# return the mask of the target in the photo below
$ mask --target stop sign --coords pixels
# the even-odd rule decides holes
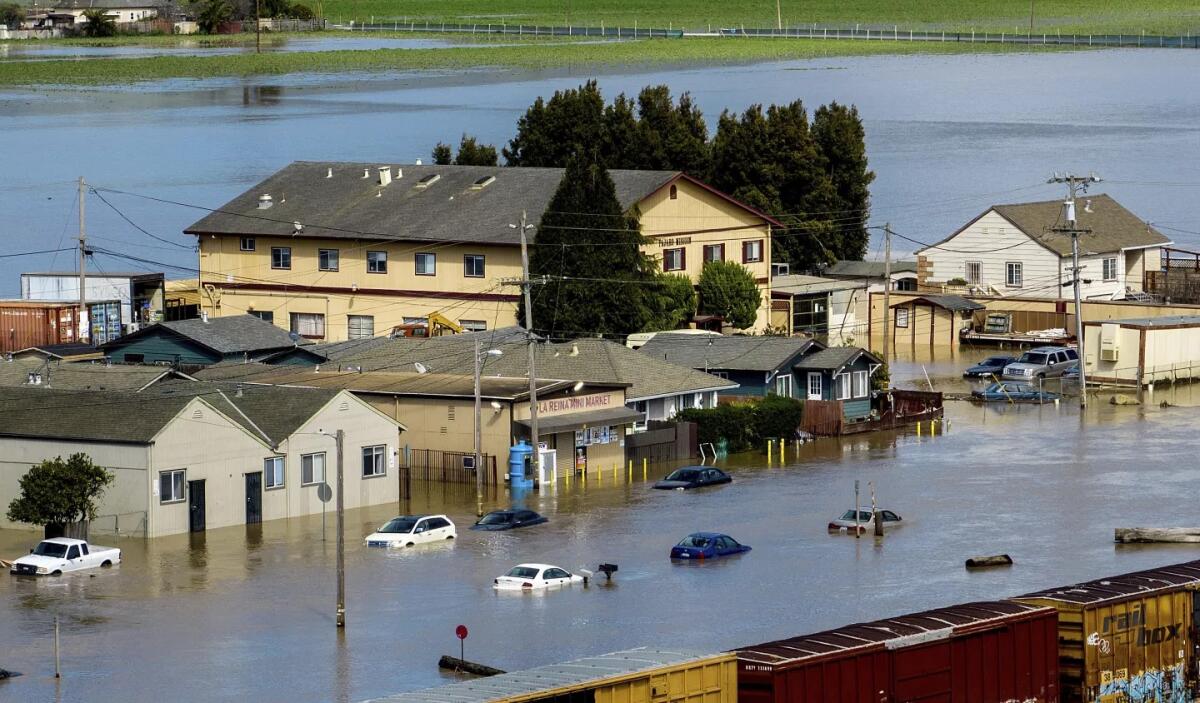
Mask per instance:
[[[465,640],[468,635],[468,628],[464,625],[458,625],[455,630],[456,636],[461,640]]]

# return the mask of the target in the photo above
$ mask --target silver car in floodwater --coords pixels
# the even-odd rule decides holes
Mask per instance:
[[[1034,348],[1027,351],[1015,362],[1005,367],[1002,376],[1004,380],[1023,380],[1027,381],[1061,376],[1071,365],[1077,363],[1079,359],[1076,349],[1063,347],[1047,347]]]

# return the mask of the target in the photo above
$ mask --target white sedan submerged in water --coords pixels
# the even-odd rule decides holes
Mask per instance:
[[[494,579],[494,590],[535,590],[570,585],[584,582],[584,576],[573,574],[559,567],[546,564],[529,563],[515,566],[504,575]]]

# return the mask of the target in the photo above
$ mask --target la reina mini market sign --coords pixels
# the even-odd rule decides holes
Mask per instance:
[[[538,416],[544,416],[572,412],[577,412],[612,407],[614,402],[613,395],[609,393],[594,394],[538,401]]]

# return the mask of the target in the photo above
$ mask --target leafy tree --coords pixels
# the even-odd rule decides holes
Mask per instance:
[[[865,141],[865,132],[856,107],[833,103],[819,108],[814,115],[812,129],[815,140],[827,163],[827,169],[836,193],[835,207],[828,209],[839,211],[829,218],[838,223],[838,239],[828,245],[838,258],[861,260],[866,253],[869,243],[869,234],[866,228],[869,215],[870,198],[869,187],[876,175],[868,168]]]
[[[613,182],[593,150],[574,156],[567,164],[563,178],[540,221],[530,262],[531,275],[549,277],[533,301],[535,331],[549,336],[576,335],[583,332],[608,336],[624,336],[643,329],[652,315],[650,293],[656,275],[651,262],[640,250],[644,242],[636,215],[626,215],[618,199]],[[523,305],[517,319],[523,317]]]
[[[539,97],[518,121],[517,134],[502,151],[508,166],[562,167],[578,152],[594,149],[603,129],[604,103],[596,81],[592,79],[577,89],[557,91],[547,103]]]
[[[213,34],[217,33],[221,25],[234,19],[235,9],[229,0],[202,0],[196,20],[202,33]]]
[[[432,160],[435,165],[451,165],[453,159],[453,155],[451,146],[447,144],[439,142],[432,151]]]
[[[263,18],[276,18],[289,16],[291,8],[289,0],[259,0],[258,4],[250,11],[252,15],[256,13]]]
[[[750,328],[754,325],[761,300],[761,294],[752,274],[740,264],[730,261],[707,262],[703,267],[699,282],[699,308],[702,313],[720,316],[726,323],[740,329]]]
[[[97,499],[114,480],[113,475],[101,467],[96,466],[86,454],[76,453],[64,461],[61,457],[44,461],[30,469],[19,481],[21,492],[9,505],[7,516],[10,521],[39,525],[63,526],[83,520],[95,520],[97,509]]]
[[[796,429],[800,426],[803,412],[803,402],[794,398],[772,394],[763,397],[754,407],[755,413],[755,423],[754,428],[761,444],[763,440],[771,438],[781,438],[790,439],[794,437]]]
[[[499,162],[495,146],[477,143],[476,137],[464,135],[461,139],[457,155],[454,161],[455,165],[486,166],[497,166]]]
[[[288,13],[292,18],[307,21],[315,18],[315,12],[308,6],[301,3],[295,3],[290,6]]]
[[[4,3],[0,5],[0,23],[11,29],[19,29],[24,21],[26,14],[24,7],[16,3]]]
[[[663,273],[657,275],[658,285],[649,287],[649,303],[651,314],[642,331],[660,331],[678,329],[692,317],[696,311],[698,297],[692,281],[688,275]]]
[[[81,14],[86,21],[80,30],[83,36],[90,37],[110,37],[117,34],[117,26],[114,18],[106,14],[106,10],[100,9],[88,9]]]
[[[883,360],[880,366],[871,377],[871,388],[875,391],[886,391],[890,386],[890,369],[885,357],[882,353],[877,355]]]

